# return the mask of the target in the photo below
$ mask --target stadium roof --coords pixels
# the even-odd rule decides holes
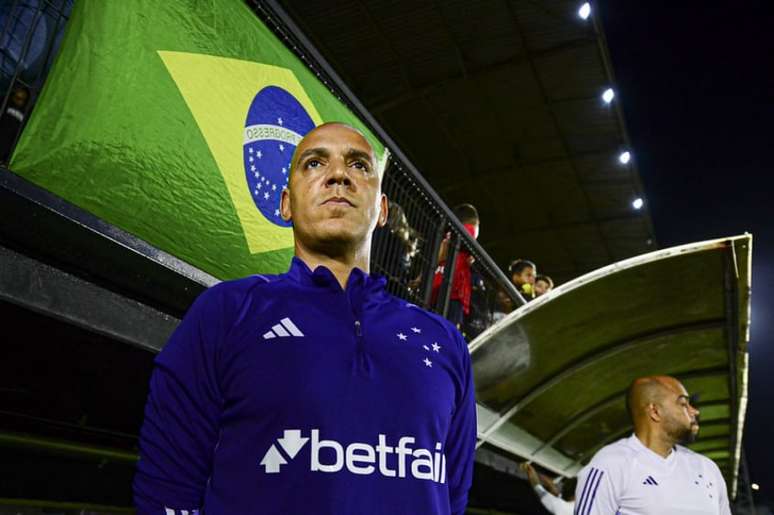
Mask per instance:
[[[534,461],[555,473],[572,477],[599,448],[631,433],[632,427],[625,409],[625,390],[635,377],[663,374],[679,377],[690,393],[698,396],[701,428],[698,440],[690,447],[716,461],[735,493],[747,396],[747,371],[750,306],[751,236],[746,235],[665,249],[619,262],[571,281],[519,309],[478,337],[471,345],[479,406],[479,444]]]
[[[630,148],[620,108],[615,98],[609,106],[600,98],[605,90],[615,84],[601,28],[593,16],[586,21],[577,16],[579,2],[571,1],[397,2],[378,0],[347,0],[333,4],[319,0],[282,2],[290,16],[449,205],[469,201],[478,207],[482,219],[481,244],[503,268],[515,257],[528,257],[536,261],[541,269],[561,282],[603,266],[657,248],[647,208],[633,210],[631,201],[643,195],[636,165],[636,150]],[[618,162],[618,154],[629,149],[635,156],[626,166]]]

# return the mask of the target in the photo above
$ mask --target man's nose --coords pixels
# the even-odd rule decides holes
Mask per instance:
[[[326,182],[326,186],[343,185],[347,187],[351,185],[351,180],[347,172],[345,164],[335,164],[329,168],[329,175]]]

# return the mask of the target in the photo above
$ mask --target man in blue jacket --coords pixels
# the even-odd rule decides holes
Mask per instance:
[[[471,481],[476,433],[474,389],[467,343],[447,321],[386,293],[384,279],[368,275],[372,232],[387,220],[387,199],[381,192],[381,177],[371,145],[355,128],[333,122],[314,129],[301,140],[292,159],[290,182],[281,199],[281,217],[293,222],[295,254],[288,273],[271,277],[256,276],[221,283],[202,293],[157,358],[140,438],[140,459],[133,485],[139,515],[302,514],[329,515],[462,515]]]

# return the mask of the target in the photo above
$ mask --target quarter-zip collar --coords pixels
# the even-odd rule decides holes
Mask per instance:
[[[386,279],[382,276],[375,274],[368,274],[359,268],[355,267],[348,277],[345,292],[353,303],[361,304],[365,302],[376,301],[382,297],[386,298],[385,293]],[[294,256],[286,276],[292,280],[302,285],[317,288],[329,289],[336,292],[342,292],[341,287],[333,273],[326,266],[318,266],[313,272],[306,263],[296,256]]]

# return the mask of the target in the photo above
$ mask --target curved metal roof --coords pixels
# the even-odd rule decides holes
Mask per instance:
[[[632,432],[625,406],[625,390],[635,377],[662,373],[679,377],[690,393],[698,395],[701,425],[699,439],[690,447],[718,462],[733,493],[735,489],[746,403],[752,236],[744,235],[664,249],[616,263],[585,275],[514,311],[471,343],[478,402],[479,443],[529,459],[561,475],[574,476],[599,448]]]

